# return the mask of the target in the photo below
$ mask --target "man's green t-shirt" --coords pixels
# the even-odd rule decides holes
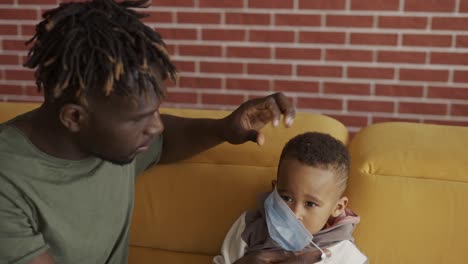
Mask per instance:
[[[36,148],[21,131],[9,123],[0,124],[0,263],[25,263],[47,250],[56,263],[97,263],[119,264],[128,262],[128,250],[129,228],[133,206],[135,175],[159,160],[162,147],[162,137],[147,151],[139,155],[132,163],[122,166],[113,164],[97,158],[74,161],[60,159],[47,155]],[[117,145],[125,142],[116,142]]]

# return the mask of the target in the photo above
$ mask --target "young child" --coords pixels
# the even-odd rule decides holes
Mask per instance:
[[[295,137],[288,142],[283,149],[280,159],[277,172],[277,179],[272,182],[273,188],[272,192],[260,198],[258,210],[245,212],[240,217],[233,225],[229,231],[222,245],[221,254],[212,259],[215,264],[230,264],[247,254],[260,250],[269,250],[282,249],[298,252],[304,252],[317,250],[321,252],[322,260],[318,263],[348,263],[357,264],[368,263],[367,259],[354,244],[352,233],[360,218],[346,207],[349,199],[343,195],[346,187],[349,170],[350,158],[347,149],[341,142],[326,134],[314,132],[309,132]],[[325,248],[330,252],[331,256],[326,256],[324,252]]]

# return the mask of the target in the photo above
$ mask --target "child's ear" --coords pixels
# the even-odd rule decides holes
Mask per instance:
[[[332,212],[332,217],[337,217],[344,212],[344,211],[347,206],[348,202],[348,198],[346,196],[342,196],[337,202],[333,211]]]
[[[272,183],[272,190],[274,190],[277,183],[277,181],[276,180],[272,180],[271,185]]]

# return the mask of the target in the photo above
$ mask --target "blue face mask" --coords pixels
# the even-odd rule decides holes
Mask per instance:
[[[313,241],[313,236],[298,219],[286,203],[280,196],[276,188],[266,199],[264,203],[267,226],[271,238],[282,248],[289,251],[300,251],[311,243],[321,251],[323,259],[327,258],[325,254]]]

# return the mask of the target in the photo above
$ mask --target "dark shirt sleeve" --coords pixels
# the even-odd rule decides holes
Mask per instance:
[[[21,264],[26,263],[36,256],[40,255],[48,249],[48,247],[41,233],[34,230],[32,220],[29,216],[31,211],[25,200],[20,195],[16,195],[15,191],[11,190],[12,186],[2,181],[0,177],[0,208],[0,263]]]

